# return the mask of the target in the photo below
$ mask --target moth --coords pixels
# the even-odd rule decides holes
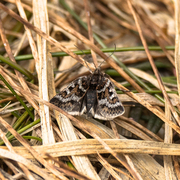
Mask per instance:
[[[85,114],[89,117],[92,117],[103,120],[111,120],[118,116],[122,115],[125,111],[123,106],[121,102],[118,97],[113,84],[110,80],[108,75],[100,71],[100,68],[97,68],[93,73],[87,76],[83,76],[78,78],[70,83],[69,85],[58,94],[51,99],[50,102],[65,111],[72,115],[80,115]]]

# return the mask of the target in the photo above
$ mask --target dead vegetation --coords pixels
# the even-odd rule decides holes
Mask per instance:
[[[180,147],[179,143],[180,125],[180,107],[179,103],[180,81],[180,61],[179,57],[180,27],[179,1],[161,0],[115,0],[87,1],[71,0],[67,1],[63,0],[47,2],[40,0],[31,1],[23,0],[3,0],[0,4],[0,98],[1,107],[0,114],[0,179],[75,179],[116,179],[171,180],[180,179],[179,163]],[[87,75],[101,64],[104,59],[101,69],[111,76],[121,100],[125,108],[125,114],[111,121],[100,121],[85,117],[71,116],[57,107],[49,103],[50,99],[61,89],[78,77],[83,75]],[[125,91],[122,95],[118,88]],[[87,58],[88,54],[92,54],[92,58]]]

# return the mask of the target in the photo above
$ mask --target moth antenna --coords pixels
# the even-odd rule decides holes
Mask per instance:
[[[84,59],[84,61],[87,66],[87,67],[92,75],[92,73],[93,73],[86,61]],[[82,51],[84,50],[79,49],[75,44],[74,46],[78,49],[85,55],[86,54]],[[93,63],[94,65],[94,62]]]
[[[114,53],[116,49],[116,44],[114,44],[115,48],[113,52],[109,55],[107,59],[112,56]],[[98,69],[99,69],[104,61],[106,61],[106,59],[104,60],[103,60],[97,68]]]
[[[86,61],[85,62],[91,74],[93,74],[92,70],[91,70]]]

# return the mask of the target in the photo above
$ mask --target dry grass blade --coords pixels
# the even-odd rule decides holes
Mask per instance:
[[[24,144],[24,148],[25,147],[31,152],[34,157],[38,159],[38,161],[42,163],[43,165],[57,176],[65,179],[68,179],[66,178],[59,172],[53,167],[43,159],[41,155],[32,148],[18,133],[4,120],[0,117],[0,121],[3,125],[5,127],[20,141],[23,146]]]
[[[7,138],[4,134],[0,128],[0,136],[3,140],[8,148],[11,152],[15,153],[15,151],[14,151],[12,146],[9,142]],[[24,164],[19,163],[18,164],[25,174],[26,174],[27,178],[31,180],[35,180],[31,173],[30,172],[26,167],[27,166],[22,165]]]
[[[37,51],[37,48],[32,35],[31,31],[25,26],[25,27],[29,41],[33,56],[35,60],[36,64],[37,71],[39,68],[39,59]],[[23,8],[22,4],[20,0],[17,0],[16,3],[20,13],[21,17],[25,19],[27,22],[27,18]]]
[[[121,180],[123,179],[119,177],[117,173],[116,173],[108,162],[104,159],[103,158],[99,153],[97,158],[102,165],[103,163],[103,165],[110,173],[115,179]]]
[[[159,44],[163,51],[166,55],[169,60],[172,64],[174,67],[175,65],[175,63],[173,57],[171,56],[172,54],[171,52],[167,51],[165,47],[167,41],[168,44],[173,44],[170,39],[168,39],[167,35],[162,31],[160,27],[159,27],[147,16],[145,14],[142,10],[141,8],[137,7],[138,8],[138,12],[141,17],[142,20],[143,18],[143,21],[147,27],[150,31],[149,31],[152,37],[153,35],[155,40],[156,38],[157,43]]]
[[[166,179],[176,179],[175,176],[176,176],[174,172],[173,167],[172,157],[170,156],[164,156],[164,164]],[[166,123],[165,125],[165,137],[164,142],[167,143],[172,143],[173,136],[173,132],[171,127],[169,127]],[[166,118],[167,116],[170,120],[171,119],[171,115],[170,111],[166,102],[165,103],[165,110]]]
[[[103,140],[114,152],[119,153],[127,153],[129,154],[134,153],[134,155],[143,154],[165,155],[179,156],[180,154],[179,150],[180,146],[180,145],[167,143],[150,141],[137,140],[117,139],[103,139]],[[33,148],[40,153],[41,153],[43,158],[47,158],[49,156],[45,155],[48,154],[53,157],[71,156],[88,155],[92,155],[97,153],[97,151],[102,154],[108,154],[109,150],[104,148],[101,143],[94,139],[87,139],[85,140],[78,140],[63,142],[57,143],[52,146],[53,145],[34,146]],[[31,159],[33,158],[32,154],[30,154],[28,150],[23,147],[15,147],[14,150],[15,150],[17,154],[21,155],[26,158]],[[1,148],[2,149],[7,150],[6,146]],[[73,145],[73,149],[71,148]]]
[[[72,155],[74,156],[71,156],[73,160],[74,164],[74,165],[78,171],[84,175],[90,177],[88,178],[96,179],[100,179],[98,175],[94,169],[92,165],[87,156],[82,156],[84,155],[78,156]],[[60,127],[64,142],[65,141],[69,141],[76,140],[78,139],[73,126],[70,120],[65,116],[61,114],[57,115],[57,112],[56,115],[59,118],[57,119],[58,123],[59,127]]]
[[[180,179],[179,165],[177,160],[177,156],[175,156],[173,157],[174,163],[174,168],[178,179]]]
[[[0,112],[0,179],[62,179],[97,179],[107,180],[111,179],[158,180],[175,180],[180,179],[180,147],[179,142],[180,126],[180,102],[179,98],[180,76],[179,53],[180,29],[179,13],[180,3],[176,0],[171,2],[166,0],[154,1],[150,0],[142,1],[126,0],[110,1],[106,0],[98,1],[77,0],[69,1],[61,0],[57,1],[37,0],[30,1],[14,0],[3,0],[0,5]],[[125,111],[124,115],[109,121],[99,120],[89,116],[88,109],[89,95],[92,89],[89,85],[93,78],[86,82],[82,82],[80,77],[87,76],[91,79],[91,75],[97,68],[109,76],[114,85],[119,99],[123,104]],[[98,80],[93,96],[96,100],[92,106],[96,115],[100,106],[104,105],[103,110],[111,113],[116,104],[116,94],[108,81],[104,82],[103,77]],[[82,116],[72,116],[58,107],[49,102],[59,90],[63,95],[59,97],[61,105],[78,104],[76,112],[84,112]],[[88,56],[87,62],[82,58],[83,54]],[[89,54],[94,58],[92,62]],[[83,90],[85,84],[88,88]],[[106,61],[105,66],[101,63]],[[78,103],[74,100],[79,98]],[[102,89],[99,94],[100,85]]]
[[[0,171],[0,178],[3,180],[8,180],[8,179],[4,177],[2,173]]]
[[[147,81],[148,81],[156,87],[156,88],[160,89],[160,87],[157,79],[145,72],[135,68],[129,68],[134,74],[138,76]],[[179,96],[177,94],[173,94],[169,93],[168,95],[171,99],[171,103],[175,102],[179,103]],[[165,90],[167,91],[171,91],[171,89],[164,85]],[[174,106],[176,105],[174,104],[173,104]]]
[[[156,140],[162,142],[164,141],[160,138],[160,137],[153,133],[149,130],[145,128],[145,127],[140,124],[136,122],[132,119],[131,119],[121,116],[120,119],[125,121],[126,122],[127,122],[133,125],[139,129],[143,132],[147,133],[145,134],[151,136]],[[120,121],[116,119],[114,120],[118,125],[119,122]]]
[[[86,176],[83,175],[74,170],[63,163],[64,162],[58,161],[54,158],[48,154],[47,153],[47,157],[48,157],[52,160],[58,164],[59,164],[59,165],[58,169],[66,174],[68,174],[73,177],[78,179],[87,180],[91,180],[92,178],[91,179]]]
[[[122,154],[125,159],[126,159],[127,163],[127,165],[128,165],[130,170],[129,170],[135,179],[142,179],[141,175],[140,174],[136,168],[133,163],[133,159],[131,159],[131,157],[127,154]],[[118,140],[119,138],[120,140],[117,128],[114,122],[112,120],[110,123],[113,131],[115,135],[115,136]]]
[[[34,26],[28,22],[24,19],[22,18],[12,11],[8,9],[1,3],[0,2],[0,7],[7,12],[12,16],[17,19],[17,20],[21,22],[27,27],[30,29],[31,29],[41,36],[42,37],[47,40],[51,43],[58,47],[63,51],[70,55],[71,56],[75,59],[77,60],[85,66],[86,66],[86,63],[84,63],[83,59],[78,56],[71,51],[70,51],[65,47],[62,45],[57,41],[51,37],[50,37],[45,33],[43,32],[38,28]]]
[[[94,44],[93,34],[92,29],[90,18],[91,18],[90,15],[90,11],[89,7],[88,2],[87,0],[84,0],[84,3],[86,12],[86,16],[88,27],[88,32],[90,41]],[[94,64],[96,68],[98,67],[96,55],[94,51],[92,49],[91,52]]]
[[[176,32],[175,47],[176,47],[175,50],[175,59],[176,67],[175,65],[176,69],[177,77],[177,81],[179,96],[180,94],[180,58],[179,60],[180,56],[180,50],[179,48],[180,44],[179,46],[180,38],[180,18],[179,20],[180,16],[180,4],[178,0],[176,0],[174,1],[175,15],[175,22],[176,28],[175,26]]]
[[[54,79],[52,71],[53,68],[52,57],[50,53],[50,46],[48,42],[41,37],[41,36],[37,35],[37,47],[38,51],[36,53],[38,54],[38,58],[36,62],[36,68],[38,73],[39,87],[39,97],[48,101],[50,97],[51,99],[55,93],[55,89],[53,89],[54,85]],[[43,144],[51,144],[55,143],[55,141],[52,126],[50,112],[49,107],[42,104],[40,104],[40,113],[42,128],[42,134]],[[46,1],[33,1],[34,13],[35,19],[34,21],[35,25],[48,35],[49,35],[49,26],[48,19],[47,6]]]
[[[93,129],[94,132],[99,136],[104,139],[105,138],[115,138],[114,133],[105,126],[100,123],[96,122],[98,121],[92,120],[91,121],[95,124],[97,125],[92,126],[93,124],[88,121],[84,119],[83,120],[83,121],[86,125],[87,126],[92,129]],[[139,157],[139,156],[134,155],[133,160],[133,161],[137,162],[134,164],[136,164],[136,168],[139,169],[139,173],[140,173],[142,168],[143,166],[145,171],[146,171],[150,171],[148,173],[148,175],[153,169],[153,171],[156,169],[151,168],[151,171],[150,170],[150,169],[147,170],[147,167],[141,165],[142,160],[144,159],[148,159],[148,162],[153,164],[154,163],[150,157],[144,156]],[[123,164],[125,164],[128,170],[131,172],[132,171],[128,169],[131,168],[126,165],[127,163],[124,157],[120,154],[118,154],[119,158]],[[125,138],[120,135],[119,134],[120,138],[125,139]],[[122,145],[119,145],[118,148],[119,150],[119,147],[122,147]],[[79,127],[79,124],[76,124],[77,127]],[[109,145],[107,142],[107,141],[105,142]],[[163,174],[159,175],[162,176],[162,175]],[[112,149],[114,150],[113,147]],[[110,141],[112,141],[111,139]],[[155,166],[151,166],[153,167]]]
[[[135,179],[142,179],[141,175],[139,173],[133,163],[133,161],[129,155],[125,154],[123,154],[123,157],[127,160],[127,164],[126,167],[128,167],[127,170],[129,167],[129,170]],[[119,136],[117,128],[114,122],[112,121],[110,121],[111,126],[113,131],[116,138],[119,139]],[[122,163],[121,160],[120,162]],[[121,159],[120,157],[119,159]],[[118,157],[118,154],[117,155]]]
[[[167,102],[168,103],[171,110],[178,124],[180,125],[180,120],[179,116],[175,110],[167,94],[163,83],[157,68],[154,63],[154,61],[151,55],[146,42],[142,32],[142,29],[140,27],[138,18],[139,18],[135,12],[132,5],[130,0],[126,0],[128,1],[128,4],[131,10],[137,26],[140,37],[146,52],[149,60],[154,72],[159,84],[163,94]]]
[[[143,132],[139,130],[139,129],[134,127],[134,126],[127,123],[123,121],[116,121],[115,119],[115,121],[117,124],[118,125],[122,127],[130,132],[131,132],[135,135],[141,138],[142,139],[152,141],[154,140],[151,138]]]
[[[9,43],[5,35],[4,29],[2,24],[1,17],[0,20],[0,32],[2,40],[4,44],[9,57],[11,61],[16,62],[12,53],[12,51],[10,47]],[[21,73],[19,71],[15,70],[16,76],[17,76],[19,81],[25,90],[29,91],[30,92],[29,88],[26,83],[26,82],[23,77]],[[25,97],[31,104],[37,108],[37,106],[29,97],[25,96]]]
[[[137,101],[151,111],[161,119],[165,122],[176,131],[179,133],[180,133],[180,127],[178,126],[174,123],[165,117],[165,115],[161,112],[155,108],[147,102],[142,99],[133,93],[131,92],[126,92],[126,94],[127,94]],[[113,80],[112,80],[115,85],[120,89],[124,89],[122,90],[126,91],[128,90],[121,85],[117,83]]]
[[[128,23],[124,22],[126,21],[121,21],[121,20],[111,13],[107,12],[109,11],[99,3],[96,3],[97,8],[98,8],[109,17],[116,21],[121,25],[131,30],[136,30],[136,28]]]
[[[10,152],[6,150],[4,150],[0,148],[0,153],[1,158],[5,158],[9,159],[14,160],[25,165],[27,167],[32,171],[39,175],[45,179],[48,179],[53,180],[55,179],[51,177],[53,176],[50,176],[47,172],[35,165],[29,160],[26,159],[19,155],[15,153]]]

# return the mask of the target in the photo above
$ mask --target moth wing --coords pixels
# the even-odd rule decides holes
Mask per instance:
[[[83,76],[75,80],[71,83],[64,89],[58,94],[51,99],[50,102],[51,103],[65,111],[72,115],[79,115],[86,111],[85,107],[83,107],[83,100],[86,93],[88,89],[88,85],[87,80],[88,82],[88,78],[87,76]]]
[[[106,77],[103,77],[103,78],[102,82],[98,85],[96,90],[97,94],[97,99],[98,103],[96,109],[95,115],[94,117],[98,119],[107,120],[111,120],[118,116],[122,115],[125,111],[123,106],[120,100],[119,99],[114,87],[113,83]]]

